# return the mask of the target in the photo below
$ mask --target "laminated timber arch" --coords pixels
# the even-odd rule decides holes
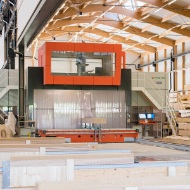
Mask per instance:
[[[164,29],[168,30],[168,29],[172,28],[171,31],[178,33],[182,35],[190,37],[190,33],[188,29],[185,29],[181,30],[179,26],[168,22],[165,22],[163,23],[162,19],[157,19],[153,17],[150,16],[144,19],[142,18],[144,17],[141,12],[136,12],[129,10],[126,9],[122,7],[114,7],[113,9],[109,10],[110,13],[124,15],[124,16],[133,18],[137,20],[143,19],[143,21],[151,24],[152,25],[157,26]],[[106,6],[98,5],[89,5],[79,11],[86,13],[91,13],[91,14],[95,12],[103,12],[107,10]],[[76,13],[77,13],[75,9],[70,10],[70,9],[65,12],[66,13],[61,13],[54,18],[55,20],[58,19],[58,20],[61,19],[71,17],[71,19],[76,17],[77,16]],[[134,27],[130,28],[133,30],[136,28]],[[130,32],[131,32],[131,30],[127,31]],[[122,20],[121,22],[123,22]],[[190,13],[189,14],[190,16]],[[139,32],[138,33],[139,35]]]
[[[121,43],[133,45],[138,48],[147,51],[154,53],[156,50],[156,48],[152,47],[153,46],[145,45],[137,44],[137,42],[133,40],[127,39],[127,40],[123,37],[116,35],[114,35],[110,38],[113,40]],[[55,36],[60,36],[69,33],[71,31],[75,33],[75,32],[79,32],[81,31],[81,27],[75,26],[67,26],[69,27],[64,27],[64,29],[60,29],[60,30],[53,31],[52,35]],[[99,29],[94,28],[86,28],[88,29],[84,29],[83,32],[88,33],[92,33],[98,35],[102,37],[109,38],[110,36],[110,34],[109,33]],[[39,37],[42,39],[47,39],[52,37],[48,34],[48,33],[44,33]]]
[[[175,45],[175,41],[171,40],[167,38],[159,38],[159,36],[149,32],[150,33],[141,33],[143,32],[139,29],[134,27],[130,27],[126,29],[124,29],[122,22],[118,22],[110,19],[104,18],[100,19],[102,20],[97,20],[96,23],[112,27],[116,29],[122,30],[129,33],[133,34],[138,35],[140,36],[148,39],[151,38],[151,40],[158,42],[165,45],[171,46]],[[50,31],[57,28],[74,24],[78,24],[79,25],[83,23],[87,23],[87,21],[89,22],[93,22],[93,20],[97,18],[94,17],[82,17],[82,19],[72,19],[74,20],[69,19],[65,19],[56,21],[55,24],[51,23],[46,29],[46,30],[50,30]]]
[[[190,4],[187,0],[133,0],[133,2],[128,0],[122,0],[118,1],[114,0],[95,0],[91,1],[87,0],[65,0],[63,3],[49,20],[42,28],[33,40],[40,39],[45,39],[49,36],[66,36],[66,33],[71,33],[83,37],[83,39],[90,39],[89,41],[93,42],[93,41],[97,42],[101,40],[102,43],[122,43],[125,51],[130,51],[139,54],[139,53],[147,54],[169,48],[169,49],[174,48],[176,44],[180,44],[190,40],[190,27],[188,26],[190,23],[190,10],[189,12]],[[69,41],[74,41],[74,38],[70,34]],[[161,10],[165,11],[159,14],[155,13]],[[180,17],[186,17],[180,19],[184,22],[179,22]],[[128,6],[131,2],[131,7],[126,7],[126,3]],[[174,17],[179,17],[177,22]],[[99,40],[96,36],[100,36]],[[96,34],[90,36],[89,34]]]

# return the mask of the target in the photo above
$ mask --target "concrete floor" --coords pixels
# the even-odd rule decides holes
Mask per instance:
[[[166,161],[187,161],[189,164],[187,176],[183,177],[182,176],[175,178],[162,177],[159,180],[155,178],[149,179],[151,178],[143,178],[138,180],[130,179],[126,179],[125,183],[132,187],[138,187],[138,190],[189,190],[190,188],[190,152],[188,152],[176,150],[160,147],[152,146],[145,145],[137,143],[109,143],[105,144],[95,144],[98,150],[131,150],[135,157],[135,161],[137,162]],[[115,184],[119,183],[120,184],[124,183],[124,181],[120,179],[116,179]],[[33,190],[38,188],[20,188],[18,189],[27,190]],[[94,184],[97,184],[98,182],[93,181]],[[118,189],[114,189],[112,190],[116,190]],[[16,189],[18,188],[13,188]],[[106,189],[101,189],[104,190]]]
[[[145,145],[137,143],[110,143],[108,144],[98,144],[98,149],[106,150],[115,150],[113,149],[119,150],[117,149],[124,150],[132,150],[130,151],[134,154],[136,161],[142,162],[147,161],[174,161],[185,160],[190,161],[190,152],[188,152],[176,150],[160,147],[152,146]]]

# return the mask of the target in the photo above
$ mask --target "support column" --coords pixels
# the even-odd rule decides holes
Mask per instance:
[[[177,78],[178,80],[177,72],[174,72],[174,91],[177,91],[178,89]],[[177,58],[175,58],[174,61],[174,70],[177,70]],[[176,55],[177,53],[177,45],[174,46],[174,50],[173,54]]]
[[[184,90],[184,86],[186,83],[185,84],[186,76],[186,70],[183,70],[182,73],[182,90]],[[185,68],[186,63],[186,59],[185,56],[186,55],[182,56],[182,68]],[[185,43],[186,42],[182,43],[182,52],[185,52],[186,50]]]
[[[19,73],[19,118],[20,120],[24,120],[25,110],[25,98],[24,83],[24,46],[19,46],[19,63],[18,67]]]
[[[155,61],[159,60],[159,52],[157,50],[155,53]],[[154,64],[155,68],[155,72],[159,72],[159,65],[157,64],[159,64],[158,62],[155,66]]]
[[[164,61],[164,72],[167,72],[167,61]],[[167,58],[167,49],[164,49],[164,58]]]

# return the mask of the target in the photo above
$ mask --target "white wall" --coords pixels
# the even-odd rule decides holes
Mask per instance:
[[[43,3],[47,0],[17,0],[17,22],[18,30],[17,37],[19,38],[26,25],[30,19],[30,18],[33,14],[37,7],[40,2]]]
[[[132,54],[127,52],[126,55],[126,64],[136,64],[136,65],[140,64],[141,59],[138,55]],[[126,65],[126,68],[130,69],[135,72],[136,70],[135,71],[135,66],[133,65]]]

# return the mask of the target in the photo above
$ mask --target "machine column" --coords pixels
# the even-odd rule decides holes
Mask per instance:
[[[19,46],[19,63],[18,67],[19,71],[19,119],[20,121],[24,121],[25,105],[25,100],[24,96],[25,98],[24,93],[25,95],[24,88],[24,46]]]

